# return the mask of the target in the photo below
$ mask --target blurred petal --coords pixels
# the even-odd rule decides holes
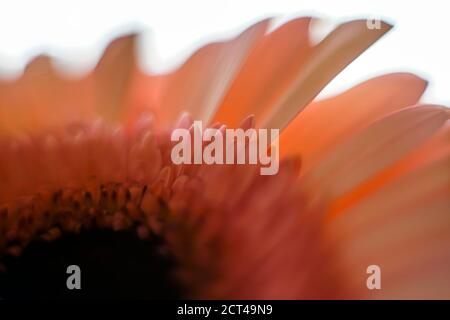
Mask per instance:
[[[118,122],[123,116],[125,111],[125,107],[133,79],[137,72],[136,49],[137,36],[133,34],[118,38],[112,41],[106,49],[94,72],[94,80],[96,97],[97,101],[96,105],[98,112],[106,121],[113,122]]]
[[[161,105],[166,111],[161,120],[166,124],[174,123],[179,115],[185,111],[189,112],[195,120],[202,120],[206,122],[210,121],[217,108],[249,53],[257,41],[262,37],[266,30],[268,25],[269,20],[264,20],[249,28],[233,39],[228,41],[213,43],[201,48],[195,53],[177,70],[171,74],[167,75],[165,82],[165,87],[161,95]]]
[[[309,29],[311,18],[300,18],[290,21],[266,35],[261,40],[251,53],[239,73],[215,116],[215,120],[224,123],[229,126],[236,127],[242,119],[251,114],[256,114],[259,121],[262,114],[269,105],[271,97],[282,95],[307,59],[311,49],[309,38]]]
[[[419,146],[412,152],[408,154],[403,158],[392,166],[381,172],[344,196],[340,197],[333,203],[329,214],[330,218],[342,213],[369,195],[391,182],[400,177],[411,173],[424,167],[437,160],[450,155],[450,120],[447,120],[440,130],[423,144]]]
[[[280,144],[282,148],[280,155],[301,154],[304,174],[314,162],[319,160],[326,150],[346,139],[379,118],[393,111],[416,104],[422,95],[427,85],[426,81],[414,75],[406,73],[395,73],[374,78],[364,82],[335,97],[310,104],[294,119],[282,133]]]
[[[19,79],[0,83],[0,132],[19,133],[34,131],[47,127],[60,127],[70,122],[80,121],[93,115],[92,102],[92,89],[88,77],[72,78],[61,74],[54,68],[52,58],[42,55],[34,58],[26,67],[24,73]]]
[[[448,196],[450,189],[450,155],[447,155],[385,186],[330,222],[328,226],[330,241],[336,245],[338,260],[337,265],[343,274],[338,274],[346,288],[342,293],[345,297],[400,298],[412,298],[416,299],[443,298],[448,299],[450,295],[450,270],[448,266],[450,259],[450,200]],[[368,266],[373,264],[380,265],[382,273],[382,290],[369,291],[364,285],[368,275],[364,272]]]
[[[355,20],[340,25],[312,50],[311,56],[301,69],[289,87],[282,96],[273,101],[270,113],[266,116],[262,122],[262,127],[283,129],[331,80],[351,62],[387,32],[392,28],[389,24],[382,23],[380,29],[368,29],[366,20]]]
[[[330,199],[334,199],[350,191],[365,181],[393,164],[433,135],[448,120],[448,114],[445,108],[434,106],[418,106],[396,112],[376,122],[332,151],[320,162],[305,175],[303,181],[303,186],[313,193],[318,194],[326,194]]]

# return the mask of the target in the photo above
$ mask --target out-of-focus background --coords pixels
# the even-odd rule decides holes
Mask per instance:
[[[374,75],[394,71],[413,71],[431,82],[425,100],[450,105],[450,46],[449,42],[450,24],[447,20],[449,4],[444,0],[410,1],[392,0],[190,0],[126,0],[122,1],[104,0],[39,0],[0,0],[0,75],[13,77],[20,73],[28,60],[33,56],[42,52],[58,57],[60,67],[74,73],[83,73],[94,65],[108,42],[115,36],[135,30],[143,31],[141,53],[145,67],[154,72],[163,72],[179,65],[194,50],[208,41],[230,37],[248,24],[269,16],[278,17],[277,24],[298,15],[311,15],[323,18],[325,22],[314,29],[314,35],[317,39],[334,25],[344,20],[355,18],[383,19],[395,25],[394,29],[340,74],[320,95],[325,96],[336,93]]]

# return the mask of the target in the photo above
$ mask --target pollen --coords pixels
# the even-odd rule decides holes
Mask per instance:
[[[79,234],[82,230],[97,229],[107,229],[118,231],[129,229],[134,229],[140,238],[146,238],[152,233],[158,233],[161,229],[160,221],[167,210],[163,202],[153,195],[146,185],[115,183],[110,183],[83,189],[73,189],[67,188],[47,193],[41,192],[29,197],[25,197],[6,207],[0,208],[0,248],[3,253],[17,256],[31,242],[38,239],[45,241],[52,241],[67,233]]]

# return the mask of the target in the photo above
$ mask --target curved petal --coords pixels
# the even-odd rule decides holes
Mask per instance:
[[[280,136],[281,155],[300,154],[302,158],[302,173],[306,172],[310,166],[321,158],[328,149],[338,144],[379,118],[391,112],[416,104],[422,95],[427,85],[426,81],[414,75],[406,73],[394,73],[377,77],[366,81],[335,97],[309,104],[287,127]]]
[[[445,107],[427,106],[419,106],[405,109],[394,113],[376,122],[348,141],[337,147],[303,177],[302,184],[309,192],[317,195],[324,194],[331,199],[335,199],[349,192],[369,179],[392,165],[436,133],[448,119],[448,113]]]
[[[85,119],[93,114],[92,88],[88,77],[71,78],[61,74],[53,68],[52,58],[42,55],[34,58],[27,66],[22,76],[16,80],[0,83],[0,132],[13,133],[20,133],[34,131],[43,127],[59,127],[70,122],[79,121]]]
[[[337,277],[341,278],[346,289],[341,293],[344,297],[379,298],[448,299],[450,295],[449,281],[450,277],[450,200],[448,196],[450,189],[450,153],[419,169],[410,173],[378,190],[339,216],[329,221],[327,228],[329,239],[335,246],[337,255],[336,265],[338,269]],[[381,290],[368,290],[366,286],[366,267],[374,264],[381,267]]]
[[[270,112],[264,118],[262,122],[262,127],[283,129],[331,80],[351,62],[393,27],[386,23],[382,23],[379,29],[368,29],[366,20],[355,20],[340,25],[314,48],[308,61],[305,63],[283,95],[274,99]]]
[[[266,31],[269,20],[264,20],[249,28],[233,39],[228,41],[213,43],[201,48],[195,53],[176,71],[168,75],[161,91],[160,102],[161,108],[167,110],[160,121],[167,125],[173,124],[182,112],[189,112],[194,119],[209,122],[249,53]]]
[[[270,98],[274,95],[281,95],[306,61],[311,50],[309,35],[310,17],[294,19],[290,21],[264,36],[251,53],[236,78],[213,120],[236,128],[240,121],[250,114],[255,114],[259,122],[263,113],[269,106]]]
[[[126,104],[134,78],[138,72],[136,50],[137,35],[133,34],[120,37],[111,42],[105,50],[93,73],[96,103],[97,112],[101,115],[104,120],[115,123],[122,119],[126,110]]]
[[[424,167],[437,160],[446,156],[450,155],[450,120],[447,120],[446,123],[436,134],[392,166],[381,172],[368,180],[350,192],[340,197],[333,203],[329,213],[329,218],[332,218],[340,214],[344,213],[363,199],[367,197],[389,183]]]

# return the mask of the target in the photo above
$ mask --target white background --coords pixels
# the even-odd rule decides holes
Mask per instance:
[[[32,55],[45,52],[61,59],[61,65],[69,66],[71,71],[83,72],[94,65],[108,41],[114,36],[132,30],[144,31],[141,53],[147,68],[160,72],[174,67],[183,61],[189,53],[200,45],[212,39],[229,37],[248,24],[269,16],[281,17],[281,20],[300,15],[311,15],[324,18],[329,25],[351,18],[383,18],[396,26],[393,30],[346,69],[323,91],[322,96],[337,92],[371,76],[393,71],[413,71],[431,82],[425,100],[450,105],[450,27],[447,21],[450,5],[448,0],[302,0],[247,1],[243,0],[187,0],[141,1],[137,0],[115,1],[72,0],[66,1],[42,0],[38,1],[12,0],[0,0],[0,69],[3,76],[13,76],[18,74]]]

